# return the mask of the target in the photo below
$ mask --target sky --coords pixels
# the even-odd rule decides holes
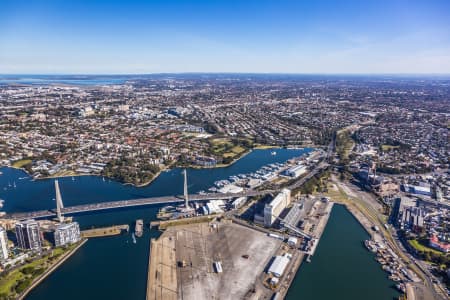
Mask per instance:
[[[423,73],[450,74],[450,0],[315,0],[203,0],[182,1],[178,0],[122,0],[0,0],[0,74],[124,74],[202,72],[284,73],[311,73],[330,74]]]

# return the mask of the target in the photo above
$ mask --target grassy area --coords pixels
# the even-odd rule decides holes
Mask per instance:
[[[222,157],[223,161],[222,162],[224,165],[228,164],[240,156],[252,147],[252,141],[245,139],[223,138],[213,138],[209,140],[210,147],[209,150],[211,154],[217,157]]]
[[[431,252],[439,255],[443,253],[439,251],[428,247],[422,244],[417,240],[415,239],[411,239],[413,240],[408,240],[408,242],[412,247],[418,251],[427,252]]]
[[[11,290],[13,290],[13,289],[17,282],[23,278],[25,276],[19,270],[15,270],[11,272],[10,272],[7,277],[0,279],[0,299],[2,299],[4,294],[5,295],[9,295]]]
[[[21,159],[23,160],[18,160],[13,163],[12,166],[12,167],[17,168],[21,168],[31,163],[33,161],[30,159]]]
[[[350,152],[354,146],[355,143],[351,137],[351,134],[349,130],[345,129],[338,131],[336,137],[336,151],[340,158],[341,162],[343,162],[347,161],[349,156]]]
[[[386,144],[382,144],[384,145],[381,145],[381,150],[384,151],[389,151],[391,150],[400,148],[400,146],[395,146]]]
[[[0,299],[14,299],[22,292],[38,277],[53,265],[62,254],[73,249],[78,244],[74,244],[67,248],[56,248],[49,254],[24,265],[7,273],[0,276]]]

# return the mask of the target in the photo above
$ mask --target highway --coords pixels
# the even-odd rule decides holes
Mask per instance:
[[[116,201],[85,204],[65,207],[61,209],[62,213],[65,215],[69,215],[86,212],[98,211],[117,208],[152,205],[159,204],[166,204],[171,203],[184,202],[183,196],[163,196],[159,197],[142,198]],[[202,194],[193,194],[188,196],[191,201],[200,201],[224,199],[228,199],[245,196],[247,197],[251,196],[264,195],[268,193],[272,193],[275,191],[269,190],[258,191],[252,190],[245,191],[247,192],[233,194],[229,193],[217,193],[200,195]],[[36,219],[56,216],[56,209],[52,209],[48,210],[35,211],[27,212],[15,213],[5,216],[8,218],[19,220],[23,220],[32,218]]]

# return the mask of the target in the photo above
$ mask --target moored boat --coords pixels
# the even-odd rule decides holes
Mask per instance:
[[[136,219],[135,230],[135,234],[137,237],[141,237],[143,234],[143,221],[142,219],[138,219],[137,221]]]

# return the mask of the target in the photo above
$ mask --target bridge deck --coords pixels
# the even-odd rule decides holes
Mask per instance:
[[[98,211],[110,209],[138,206],[184,202],[184,198],[177,196],[163,196],[159,197],[155,197],[134,199],[93,203],[66,207],[61,209],[62,214],[68,215],[85,212],[94,211]],[[246,192],[235,194],[224,194],[220,193],[214,194],[204,194],[206,195],[195,194],[189,195],[189,201],[201,201],[212,200],[227,199],[245,196],[253,196],[266,194],[273,191],[258,191],[250,190]],[[7,217],[14,219],[20,220],[32,218],[44,218],[56,216],[56,210],[42,210],[40,211],[35,211],[9,214]]]

